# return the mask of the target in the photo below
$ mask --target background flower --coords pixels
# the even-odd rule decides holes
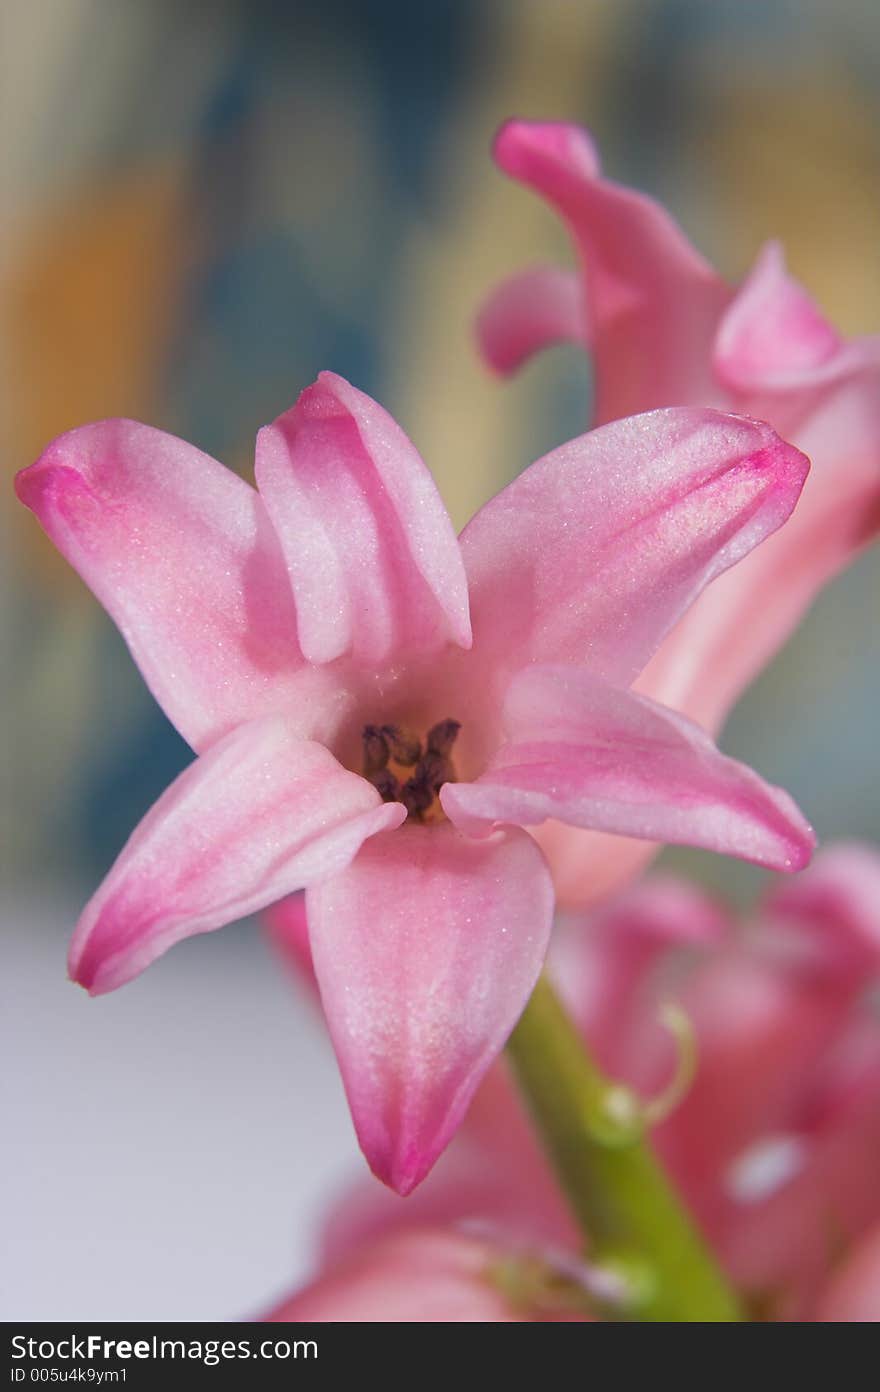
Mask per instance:
[[[768,241],[741,285],[733,287],[700,256],[667,210],[645,195],[616,182],[601,169],[599,151],[587,132],[569,123],[509,120],[498,132],[493,150],[500,168],[543,196],[568,228],[579,261],[575,271],[536,267],[507,280],[490,296],[477,321],[483,354],[500,372],[512,371],[534,353],[561,340],[577,343],[590,355],[595,383],[594,424],[672,402],[722,405],[773,423],[810,453],[813,469],[790,524],[763,550],[712,588],[673,630],[638,680],[644,694],[676,703],[693,719],[717,732],[736,699],[784,643],[824,585],[851,562],[880,529],[880,333],[845,340],[787,269],[781,244]],[[549,824],[541,834],[563,895],[573,905],[595,902],[636,873],[649,859],[648,848]]]

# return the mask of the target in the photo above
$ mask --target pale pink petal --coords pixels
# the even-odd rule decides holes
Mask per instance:
[[[787,794],[765,783],[752,770],[720,753],[705,732],[675,712],[594,678],[583,669],[535,666],[517,674],[508,693],[503,716],[507,738],[484,773],[473,783],[445,784],[440,795],[445,812],[467,832],[478,835],[501,823],[533,825],[550,817],[625,835],[707,848],[781,870],[796,870],[808,862],[814,843],[813,833]]]
[[[295,406],[258,434],[256,457],[256,479],[281,541],[296,603],[299,642],[308,661],[324,664],[348,653],[364,665],[380,667],[410,650],[435,648],[448,641],[469,647],[470,631],[466,578],[454,531],[431,476],[410,441],[383,408],[335,374],[324,372],[300,397]]]
[[[671,627],[707,583],[737,561],[785,521],[797,501],[809,462],[764,424],[704,409],[672,408],[610,424],[558,448],[533,465],[481,509],[462,534],[461,543],[468,574],[477,651],[495,653],[508,671],[529,661],[586,663],[595,674],[628,685]]]
[[[880,1223],[864,1236],[843,1259],[827,1285],[819,1302],[815,1317],[817,1322],[880,1322]]]
[[[812,468],[790,522],[714,584],[683,617],[642,674],[637,687],[646,694],[682,710],[715,731],[740,693],[782,646],[821,587],[840,571],[880,529],[880,338],[875,349],[868,341],[848,343],[840,355],[850,366],[833,381],[811,386],[806,375],[802,387],[748,404],[754,412],[771,415],[778,427],[788,430],[812,459]]]
[[[496,372],[506,375],[512,373],[534,354],[549,346],[560,343],[585,343],[587,337],[581,281],[577,273],[553,266],[535,266],[509,278],[500,284],[486,302],[478,315],[476,330],[479,345],[485,359]]]
[[[506,1041],[535,984],[546,951],[553,910],[552,884],[541,854],[530,836],[513,828],[484,841],[471,841],[445,823],[433,826],[408,825],[393,834],[370,839],[347,870],[308,889],[307,908],[314,965],[360,1144],[376,1175],[405,1195],[424,1177],[457,1128],[481,1078]]]
[[[293,599],[277,540],[258,494],[233,473],[180,439],[132,421],[112,420],[78,428],[54,440],[37,462],[16,477],[17,494],[37,515],[45,530],[116,621],[153,694],[189,744],[202,750],[232,726],[283,706],[303,661],[297,645]]]
[[[367,781],[344,769],[322,745],[298,739],[287,722],[278,717],[266,717],[233,730],[185,770],[141,821],[82,915],[70,945],[69,974],[96,995],[129,981],[180,939],[211,930],[256,911],[297,889],[346,867],[366,837],[399,824],[406,812],[400,803],[381,803],[377,792]]]
[[[263,1318],[271,1322],[520,1322],[535,1318],[525,1311],[519,1312],[491,1277],[502,1256],[484,1241],[450,1230],[416,1227],[386,1236],[351,1253],[319,1276],[317,1280]]]
[[[843,346],[843,340],[799,283],[787,274],[782,246],[777,242],[770,242],[762,249],[752,270],[739,289],[720,322],[714,348],[714,367],[721,381],[732,391],[749,393],[799,382],[804,374],[829,362]]]
[[[710,402],[720,399],[711,375],[710,350],[717,322],[731,294],[727,286],[694,249],[666,210],[649,197],[602,178],[589,136],[573,125],[512,121],[500,128],[493,151],[500,168],[541,194],[565,219],[583,263],[588,333],[593,344],[597,395],[596,418],[599,423],[658,406]]]

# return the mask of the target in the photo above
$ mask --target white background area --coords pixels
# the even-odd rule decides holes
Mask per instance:
[[[180,945],[133,983],[108,996],[92,999],[66,979],[65,946],[80,905],[31,901],[4,906],[4,965],[2,975],[2,1287],[0,1317],[5,1320],[222,1320],[258,1316],[309,1272],[320,1215],[349,1181],[363,1171],[332,1052],[311,1002],[276,959],[253,922],[207,934]]]

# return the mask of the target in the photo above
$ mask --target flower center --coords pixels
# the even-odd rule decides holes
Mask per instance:
[[[409,818],[421,823],[441,820],[444,815],[436,796],[445,782],[456,781],[455,768],[451,758],[451,752],[460,728],[460,722],[448,718],[432,726],[423,743],[408,730],[396,725],[364,725],[362,734],[363,756],[363,776],[376,787],[385,802],[403,802]]]

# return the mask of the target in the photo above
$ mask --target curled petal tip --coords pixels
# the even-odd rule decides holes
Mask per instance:
[[[427,1175],[438,1157],[435,1153],[418,1151],[413,1149],[402,1156],[394,1156],[389,1165],[373,1167],[373,1173],[386,1185],[402,1198],[409,1196],[421,1183]]]
[[[582,128],[566,122],[543,122],[512,118],[500,126],[493,141],[492,154],[497,165],[506,173],[514,177],[528,178],[530,159],[535,156],[541,159],[554,159],[591,178],[600,174],[600,163],[597,149],[589,134]]]
[[[503,377],[509,376],[544,347],[560,343],[584,343],[587,335],[579,278],[575,272],[552,266],[534,266],[508,278],[496,287],[480,309],[475,322],[475,337],[480,354],[490,370]]]
[[[781,243],[769,242],[761,250],[753,268],[719,321],[712,354],[715,372],[722,383],[734,393],[803,387],[829,367],[830,361],[839,358],[845,342],[799,282],[788,274]]]
[[[36,498],[43,490],[45,486],[45,473],[40,468],[39,460],[14,474],[13,485],[15,493],[20,502],[33,510]]]
[[[793,873],[804,869],[809,865],[817,848],[818,840],[816,833],[811,824],[804,820],[800,833],[800,839],[795,848],[790,864],[786,866],[786,870]]]

